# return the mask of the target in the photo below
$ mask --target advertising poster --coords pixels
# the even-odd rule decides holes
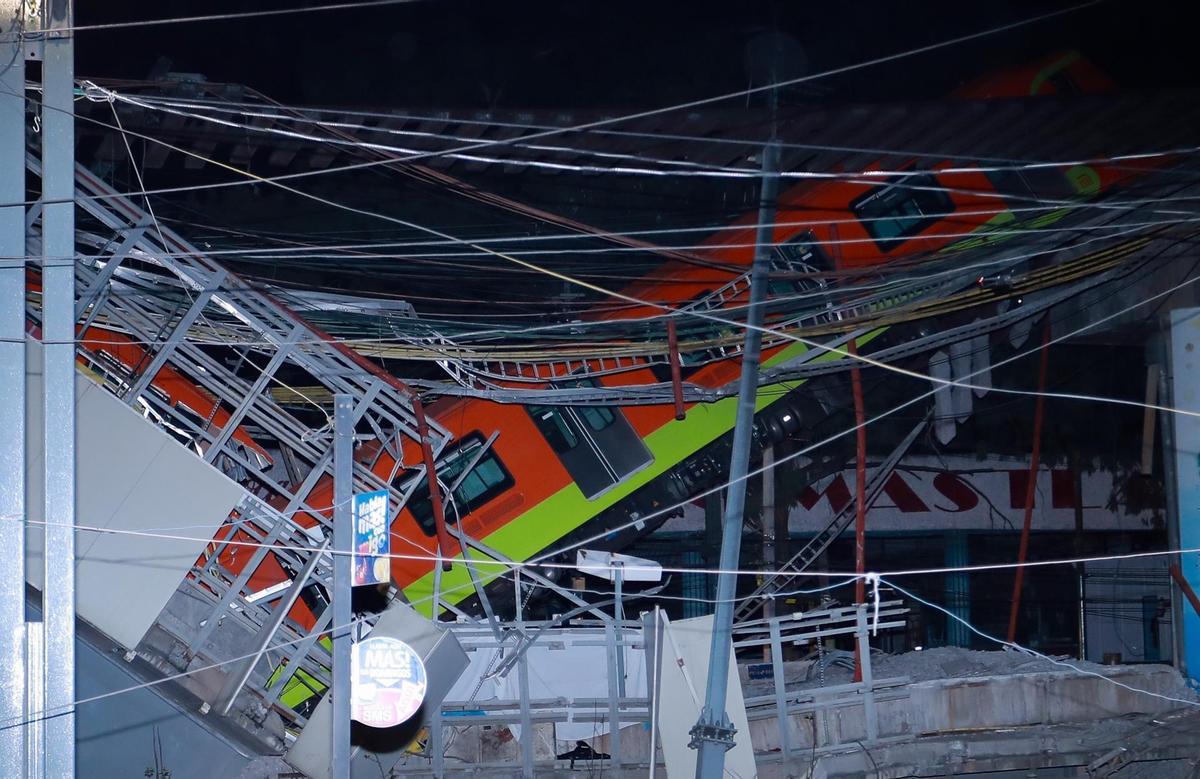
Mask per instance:
[[[369,637],[353,645],[352,656],[352,687],[351,718],[371,727],[384,728],[393,727],[406,721],[418,711],[424,699],[427,686],[426,672],[420,656],[404,642],[391,637]]]
[[[353,497],[353,528],[354,532],[353,585],[358,586],[390,582],[390,566],[388,556],[390,552],[390,537],[388,517],[388,491],[380,491],[358,494]]]

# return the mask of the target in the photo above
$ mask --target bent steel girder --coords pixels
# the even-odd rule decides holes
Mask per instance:
[[[316,685],[329,686],[329,656],[312,632],[328,622],[317,598],[312,629],[274,613],[280,596],[254,598],[250,582],[255,571],[270,557],[290,576],[304,575],[300,590],[332,592],[328,506],[310,505],[312,488],[332,473],[332,432],[327,409],[315,401],[306,412],[276,401],[270,388],[299,382],[328,394],[347,393],[356,398],[355,419],[394,458],[400,458],[403,439],[418,440],[412,389],[308,322],[283,303],[245,281],[154,219],[153,213],[118,193],[85,167],[76,166],[76,202],[79,221],[75,257],[77,333],[109,331],[142,350],[137,364],[127,364],[81,337],[76,343],[81,371],[245,488],[244,496],[136,650],[164,671],[183,670],[232,660],[249,638],[264,642],[264,654],[288,657],[292,675],[301,671]],[[354,463],[354,490],[389,490],[393,517],[421,481],[422,463],[397,463],[390,474],[376,474],[369,461]],[[268,692],[271,671],[258,668],[229,697],[240,697],[233,713],[274,710],[286,726],[301,727],[305,717],[277,703],[278,686]],[[184,407],[154,383],[167,372],[191,384],[211,405],[211,414]],[[41,269],[41,207],[29,208],[31,268]],[[28,296],[27,314],[31,327],[41,327],[40,292],[35,281]],[[263,546],[240,550],[241,569],[230,570],[221,554],[246,541]],[[442,452],[451,434],[431,419],[430,436],[434,454]],[[214,704],[212,693],[184,678],[182,685]],[[28,171],[40,177],[40,161],[27,155]],[[282,739],[283,732],[261,733],[263,740]]]

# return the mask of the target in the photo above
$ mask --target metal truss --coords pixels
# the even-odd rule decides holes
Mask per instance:
[[[637,348],[637,343],[631,343],[631,353],[574,358],[496,360],[454,342],[451,338],[428,328],[431,334],[422,337],[396,331],[399,337],[411,344],[441,355],[437,362],[459,386],[477,392],[529,392],[531,388],[550,382],[592,378],[669,365],[669,355]],[[807,304],[799,311],[784,311],[796,302],[783,298],[768,301],[772,329],[789,332],[858,322],[901,307],[934,301],[967,287],[973,279],[965,279],[959,278],[899,280],[877,293],[857,296],[840,303],[833,303],[832,292],[816,285],[800,299],[817,298],[817,305]],[[742,340],[723,337],[716,331],[726,319],[735,328],[744,316],[749,274],[744,272],[702,298],[680,308],[681,316],[695,321],[703,331],[700,338],[682,346],[689,365],[701,365],[741,356]],[[622,401],[662,403],[671,391],[669,385],[621,387]],[[612,388],[591,389],[570,388],[572,402],[612,402]],[[785,345],[791,340],[781,334],[765,333],[764,348]]]
[[[242,680],[258,711],[274,708],[286,723],[303,724],[303,717],[276,702],[287,680],[301,670],[321,685],[329,685],[329,656],[317,639],[329,629],[330,607],[312,606],[317,624],[309,631],[285,616],[298,591],[317,593],[326,604],[331,591],[330,506],[309,505],[312,487],[333,472],[333,438],[328,409],[319,402],[295,405],[278,403],[270,389],[297,383],[319,389],[324,397],[343,392],[356,398],[356,429],[399,463],[387,477],[373,473],[371,459],[354,464],[355,491],[389,489],[392,512],[398,511],[418,483],[423,464],[402,462],[402,441],[418,438],[410,388],[319,330],[270,295],[248,283],[157,222],[145,208],[119,194],[86,168],[77,167],[76,333],[96,328],[120,334],[145,352],[136,366],[116,359],[92,340],[80,338],[76,346],[80,364],[104,387],[244,487],[246,493],[137,650],[168,670],[226,661],[248,644],[286,660],[286,674],[267,691],[268,672],[256,668]],[[270,555],[293,577],[292,592],[254,598],[248,582]],[[153,383],[162,371],[175,371],[213,403],[211,414],[188,408]],[[31,256],[41,255],[41,203],[27,210]],[[239,539],[265,546],[239,549],[238,558],[249,561],[236,572],[222,564]],[[33,285],[26,311],[33,327],[41,324],[40,295]],[[435,455],[448,443],[449,433],[430,419],[430,437]],[[29,155],[27,165],[34,177],[42,174],[39,161]],[[243,692],[240,684],[225,693],[231,701]]]
[[[767,599],[774,597],[816,562],[835,540],[855,521],[855,503],[851,502],[834,516],[823,530],[817,534],[785,563],[776,570],[765,575],[762,583],[743,601],[734,614],[735,623],[742,623],[763,606]],[[881,491],[905,454],[929,423],[930,414],[917,423],[885,459],[874,470],[866,486],[864,501],[868,507]]]

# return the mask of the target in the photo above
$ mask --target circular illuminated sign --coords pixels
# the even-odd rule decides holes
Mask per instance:
[[[382,728],[392,727],[408,720],[418,711],[425,697],[427,686],[426,672],[420,656],[402,640],[388,637],[369,637],[352,645],[352,685],[351,718],[368,726]]]

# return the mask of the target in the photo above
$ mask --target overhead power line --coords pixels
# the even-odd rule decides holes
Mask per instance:
[[[546,275],[550,277],[606,296],[670,313],[693,317],[723,325],[738,327],[749,327],[744,323],[739,323],[720,316],[698,310],[679,309],[657,302],[644,300],[625,293],[603,287],[573,276],[491,248],[402,218],[352,206],[284,184],[278,179],[270,180],[227,164],[213,161],[219,166],[274,186],[302,197],[346,212],[393,223],[424,232]],[[935,383],[949,383],[948,381],[884,363],[879,363],[864,355],[856,355],[855,360],[899,374]],[[780,337],[803,344],[811,348],[835,353],[845,357],[850,356],[844,349],[829,346],[798,336],[780,333]],[[755,327],[761,331],[772,333],[768,328]],[[199,157],[192,152],[184,152]]]
[[[744,147],[755,152],[769,139],[765,136],[757,138],[710,136],[652,130],[620,130],[606,127],[580,131],[568,126],[520,122],[467,116],[419,115],[394,111],[374,111],[339,107],[286,105],[272,101],[255,103],[224,98],[195,98],[146,94],[137,98],[147,102],[176,103],[184,106],[260,118],[305,123],[327,128],[376,133],[435,137],[473,141],[470,136],[458,136],[317,118],[305,114],[321,114],[437,124],[453,124],[523,130],[549,131],[563,129],[582,135],[590,134],[661,142],[671,141]],[[780,148],[825,152],[949,160],[956,159],[1002,166],[1043,165],[1054,166],[1067,161],[989,156],[959,152],[852,146],[778,140]],[[583,154],[596,153],[587,147],[540,145],[532,148],[567,151]],[[262,109],[272,106],[289,110],[295,114],[276,114]],[[514,145],[523,146],[524,135],[510,139]],[[116,83],[106,79],[92,79],[100,85]],[[144,82],[148,85],[159,85],[160,82]]]
[[[310,6],[294,6],[285,8],[188,16],[77,25],[59,30],[74,32],[125,29],[155,26],[237,20],[321,12],[339,11],[410,4],[420,0],[353,0],[349,2],[334,3]]]
[[[716,165],[684,160],[673,160],[575,147],[567,147],[525,143],[516,138],[507,145],[542,152],[581,154],[620,161],[626,164],[593,165],[510,157],[495,157],[447,151],[444,156],[469,162],[525,166],[562,172],[605,173],[624,175],[757,179],[760,173],[755,169]],[[169,100],[148,101],[85,80],[80,83],[84,96],[94,101],[119,101],[147,110],[154,110],[236,129],[337,146],[410,155],[425,153],[418,149],[360,140],[319,136],[303,132],[224,119],[191,110],[182,110],[183,104]],[[1191,146],[1172,150],[1141,152],[1049,162],[1031,162],[990,165],[954,165],[934,170],[938,175],[953,175],[1040,170],[1090,164],[1135,162],[1196,153],[1200,147]],[[913,169],[881,169],[867,168],[858,171],[838,172],[780,170],[780,178],[802,180],[887,179],[912,177]],[[461,141],[467,137],[373,127],[370,132],[418,136]],[[636,167],[629,163],[662,165],[658,168]],[[242,116],[263,117],[261,113],[235,112]],[[319,122],[292,116],[291,121],[306,121],[322,126]]]
[[[538,132],[516,138],[487,140],[435,152],[424,152],[399,158],[387,158],[362,162],[336,169],[341,172],[374,168],[401,162],[408,162],[505,145],[518,141],[522,142],[615,125],[620,123],[702,106],[813,81],[907,58],[1021,28],[1100,4],[1104,0],[1088,0],[1086,2],[964,35],[795,78],[661,107]],[[276,183],[334,172],[330,169],[283,175],[271,178],[256,176],[254,180],[262,182],[271,181]],[[243,185],[250,182],[241,181],[180,188],[152,190],[148,194],[216,188]],[[179,152],[189,153],[184,150],[164,142],[165,146]],[[198,21],[201,17],[180,18],[180,23],[187,21]],[[397,3],[409,0],[392,0]],[[114,23],[135,26],[131,23]]]
[[[986,372],[1036,353],[1042,349],[1072,338],[1109,321],[1116,319],[1149,303],[1163,298],[1200,281],[1200,276],[1193,275],[1179,283],[1049,340],[1045,344],[1018,352],[985,368],[978,369],[963,377],[966,381]],[[562,547],[547,551],[531,559],[533,563],[548,560],[567,551],[571,551],[607,538],[611,534],[663,516],[695,500],[719,493],[728,485],[722,484],[704,491],[674,505],[655,510],[630,521]],[[769,464],[750,471],[744,478],[754,478],[785,463],[807,455],[843,437],[856,432],[860,426],[856,424],[774,460]],[[936,387],[873,416],[864,422],[862,426],[868,426],[934,396],[942,387]],[[1191,411],[1189,415],[1200,416],[1200,411]],[[950,385],[959,385],[958,380],[951,380]]]

